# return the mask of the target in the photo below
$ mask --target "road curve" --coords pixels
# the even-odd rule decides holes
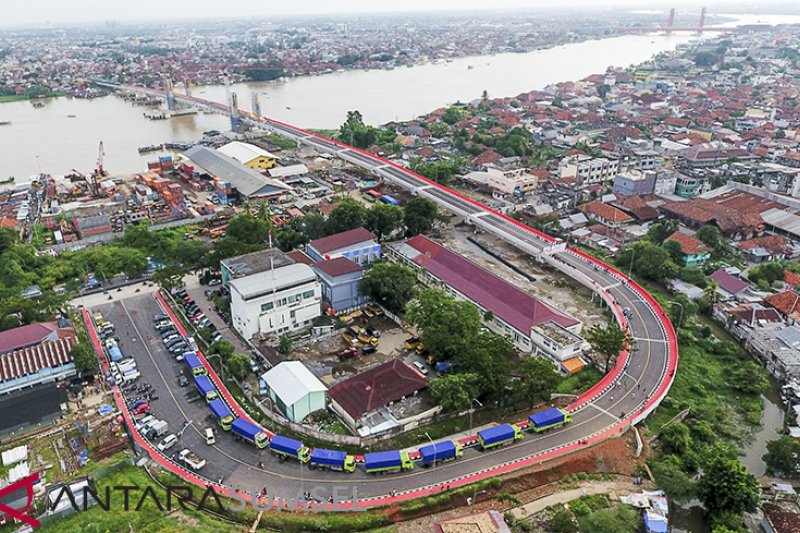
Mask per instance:
[[[569,405],[574,423],[562,428],[541,434],[530,434],[513,445],[486,452],[468,449],[462,459],[430,469],[417,468],[410,472],[386,476],[369,476],[360,470],[350,475],[316,471],[303,473],[296,465],[269,459],[261,470],[251,459],[246,463],[238,449],[232,454],[218,447],[203,450],[210,463],[231,464],[232,472],[223,484],[214,483],[182,468],[157,452],[141,436],[133,435],[136,442],[156,460],[188,481],[203,486],[211,484],[220,494],[230,494],[232,487],[277,486],[291,490],[312,485],[331,491],[334,485],[348,484],[358,487],[358,507],[367,507],[405,500],[437,492],[446,487],[455,487],[569,453],[618,434],[645,418],[665,397],[673,381],[678,359],[677,337],[663,310],[647,291],[611,266],[458,193],[372,154],[292,126],[244,111],[238,111],[241,119],[342,158],[416,194],[436,201],[440,206],[461,216],[467,221],[501,238],[593,290],[607,303],[619,324],[629,330],[634,340],[633,349],[621,353],[614,368],[597,384]],[[176,94],[177,101],[227,114],[226,105]],[[212,377],[239,416],[249,418],[230,396],[212,371]],[[87,312],[83,313],[96,347],[102,353]],[[128,90],[164,95],[158,90],[136,87],[121,87]],[[115,391],[117,402],[126,418],[131,418],[119,394]]]

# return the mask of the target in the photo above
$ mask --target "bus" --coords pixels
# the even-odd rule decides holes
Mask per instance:
[[[363,198],[368,201],[370,202],[374,202],[377,200],[381,199],[382,195],[377,191],[373,189],[369,190],[368,190],[363,193]]]
[[[397,200],[392,197],[388,195],[383,195],[378,199],[381,201],[388,204],[396,206],[399,206],[399,202]]]

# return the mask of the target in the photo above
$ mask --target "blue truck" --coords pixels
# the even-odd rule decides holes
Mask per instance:
[[[207,375],[201,375],[193,377],[195,384],[202,397],[209,403],[219,398],[219,395],[216,388]]]
[[[552,428],[561,426],[570,423],[572,419],[569,413],[561,409],[556,408],[552,408],[545,411],[533,414],[529,416],[529,424],[528,429],[538,433]]]
[[[463,450],[460,444],[450,441],[443,441],[419,448],[419,452],[423,466],[426,468],[437,463],[452,460],[463,455]]]
[[[194,352],[188,352],[184,354],[184,361],[187,365],[191,371],[194,376],[202,375],[207,374],[207,370],[202,364],[197,356]]]
[[[282,460],[289,458],[297,459],[302,463],[307,463],[310,459],[310,450],[306,447],[300,441],[279,435],[275,435],[269,442],[270,450]]]
[[[123,360],[123,355],[117,343],[112,344],[107,344],[107,348],[111,362],[117,362]]]
[[[335,471],[339,471],[354,472],[356,467],[354,457],[343,451],[316,448],[311,451],[309,465],[309,469],[327,469]]]
[[[410,470],[414,468],[414,463],[406,452],[394,450],[387,451],[368,453],[364,455],[365,465],[365,469],[367,473],[382,473],[397,472],[405,470]]]
[[[233,415],[222,399],[217,399],[210,402],[209,406],[217,420],[221,428],[225,431],[231,431],[231,425],[234,419]]]
[[[523,434],[519,427],[515,425],[505,424],[500,425],[485,429],[478,432],[478,438],[480,446],[484,450],[504,445],[523,438]]]
[[[255,445],[257,448],[262,449],[266,447],[269,443],[268,437],[261,427],[241,418],[237,418],[232,422],[231,427],[232,433],[237,437],[247,441]]]

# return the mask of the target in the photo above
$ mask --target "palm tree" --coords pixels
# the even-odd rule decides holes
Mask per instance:
[[[717,291],[719,287],[719,283],[714,280],[709,280],[703,292],[703,297],[712,307],[717,302],[719,298],[719,294]]]

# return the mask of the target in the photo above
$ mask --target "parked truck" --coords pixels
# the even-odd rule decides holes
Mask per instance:
[[[188,352],[184,354],[184,361],[187,365],[191,371],[193,376],[203,375],[207,374],[206,368],[202,365],[197,356],[195,352]]]
[[[168,430],[168,422],[161,420],[156,420],[149,425],[145,436],[149,439],[153,440],[166,434]]]
[[[210,402],[209,401],[209,406],[217,420],[221,428],[225,431],[231,431],[231,425],[234,419],[233,415],[222,399],[216,399]]]
[[[114,362],[120,361],[123,359],[123,355],[117,343],[113,342],[107,344],[107,350],[111,361]]]
[[[387,451],[368,453],[364,455],[365,465],[365,469],[367,473],[388,473],[414,469],[414,463],[406,452],[394,450]]]
[[[196,471],[202,469],[206,464],[206,460],[200,457],[192,452],[188,449],[185,449],[180,452],[178,457],[185,465]]]
[[[504,445],[523,438],[523,434],[519,427],[515,425],[506,424],[502,424],[478,432],[478,438],[480,446],[484,450]]]
[[[356,467],[354,457],[343,451],[316,448],[311,451],[309,465],[309,469],[327,469],[337,471],[354,472]]]
[[[269,443],[269,439],[265,432],[258,426],[241,418],[237,418],[232,422],[231,427],[232,433],[237,437],[247,441],[255,445],[257,448],[262,449],[266,447]]]
[[[552,408],[545,411],[533,414],[529,416],[529,424],[528,429],[538,433],[552,428],[561,426],[570,423],[572,419],[569,413],[564,410],[556,408]]]
[[[297,440],[278,435],[275,435],[269,442],[270,450],[282,460],[289,458],[296,459],[303,463],[307,463],[310,459],[310,452],[308,448],[303,445],[303,443]]]
[[[215,386],[207,375],[201,375],[193,377],[195,384],[202,397],[209,403],[219,398],[219,395]]]
[[[452,441],[443,441],[419,448],[419,451],[423,466],[426,468],[437,463],[453,460],[463,455],[463,450],[461,445]]]

